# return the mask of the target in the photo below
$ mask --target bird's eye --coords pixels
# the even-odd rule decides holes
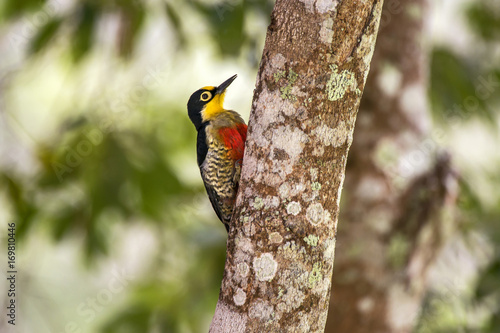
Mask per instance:
[[[206,102],[204,101],[208,101],[212,96],[212,94],[210,92],[206,91],[207,92],[203,92],[200,97],[200,100]]]

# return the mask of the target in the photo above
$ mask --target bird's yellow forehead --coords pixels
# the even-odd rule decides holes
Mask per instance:
[[[206,90],[213,90],[216,88],[213,86],[204,86],[206,87],[202,87],[201,89]]]

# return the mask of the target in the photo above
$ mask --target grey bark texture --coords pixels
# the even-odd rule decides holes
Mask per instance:
[[[443,153],[438,153],[439,129],[431,130],[431,121],[426,96],[428,85],[428,50],[424,43],[425,23],[428,18],[427,0],[386,0],[383,8],[380,31],[369,77],[361,104],[352,146],[347,166],[343,204],[341,209],[332,297],[326,332],[333,333],[379,333],[412,332],[425,294],[427,271],[453,229],[452,211],[457,193],[457,177],[450,165],[450,157]]]
[[[339,203],[348,151],[351,144],[355,120],[375,44],[382,7],[382,0],[277,0],[271,18],[254,94],[239,191],[228,237],[225,269],[219,299],[209,332],[324,332],[329,305]]]

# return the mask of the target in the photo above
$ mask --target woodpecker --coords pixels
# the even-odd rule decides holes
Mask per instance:
[[[227,87],[237,78],[236,74],[225,81],[217,87],[211,86],[203,87],[192,94],[188,101],[187,108],[189,117],[197,131],[197,161],[206,190],[212,205],[218,217],[229,232],[229,226],[238,187],[247,131],[247,125],[237,112],[222,108]]]

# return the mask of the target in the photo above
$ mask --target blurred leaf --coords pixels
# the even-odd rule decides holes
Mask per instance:
[[[45,48],[54,37],[58,31],[62,23],[62,19],[58,18],[52,18],[49,22],[39,29],[34,37],[30,42],[29,51],[31,54],[35,54]]]
[[[83,225],[82,221],[86,218],[88,214],[83,207],[73,207],[65,206],[53,217],[51,225],[52,229],[52,234],[53,238],[57,241],[61,241],[71,231],[78,225]]]
[[[496,208],[486,207],[482,204],[481,200],[475,192],[476,188],[474,184],[470,184],[463,180],[460,183],[460,194],[458,200],[458,206],[462,220],[466,222],[467,226],[476,230],[481,229],[484,234],[488,236],[491,245],[495,247],[496,254],[485,270],[480,273],[479,278],[475,284],[475,300],[469,301],[476,305],[481,303],[492,312],[490,322],[482,331],[486,333],[495,333],[500,331],[500,321],[498,320],[500,313],[500,303],[492,306],[491,299],[497,299],[500,295],[500,249],[499,245],[500,235],[500,201]],[[490,179],[492,183],[497,183],[500,179],[497,173],[485,176]]]
[[[27,234],[32,225],[32,219],[37,210],[21,181],[12,176],[2,173],[0,175],[0,184],[2,188],[6,188],[9,200],[13,206],[16,225],[16,235],[19,240],[23,239]]]
[[[243,1],[245,8],[245,10],[252,9],[256,10],[266,17],[270,20],[270,16],[275,3],[275,1],[273,0],[245,0]]]
[[[496,333],[500,332],[500,307],[499,307],[492,313],[491,318],[491,319],[488,325],[484,331],[486,333]]]
[[[3,7],[0,13],[4,13],[6,19],[8,20],[25,14],[28,12],[36,10],[41,8],[47,1],[33,0],[25,0],[21,1],[3,1]]]
[[[453,119],[458,119],[465,121],[471,118],[471,116],[480,116],[493,124],[494,115],[492,110],[488,107],[483,99],[478,97],[475,84],[479,80],[480,74],[474,72],[468,64],[450,51],[445,49],[436,49],[432,51],[431,60],[431,73],[430,96],[431,102],[433,106],[433,111],[439,115],[438,119],[445,121],[449,121]]]
[[[96,7],[93,6],[86,2],[81,2],[76,10],[73,20],[74,20],[76,25],[71,40],[71,54],[74,62],[79,62],[87,52],[91,49],[94,32],[97,21],[97,17],[99,13]]]
[[[493,244],[500,244],[500,201],[499,201],[496,209],[487,208],[481,201],[477,193],[474,184],[470,184],[462,178],[459,183],[460,185],[460,191],[457,200],[457,207],[460,213],[461,226],[466,228],[462,231],[482,229],[489,237]],[[499,179],[494,175],[489,177],[493,183],[498,183]]]
[[[72,117],[68,119],[63,120],[61,127],[61,131],[63,132],[67,132],[78,128],[82,128],[84,125],[88,125],[90,120],[86,117],[82,115],[77,115],[76,117]]]
[[[182,24],[181,19],[179,15],[172,5],[168,4],[170,3],[165,3],[165,12],[170,22],[171,23],[175,33],[181,47],[185,46],[186,42],[186,38],[183,30],[182,29]]]
[[[487,325],[483,331],[486,333],[496,333],[500,331],[500,304],[498,300],[500,297],[500,256],[498,251],[496,258],[481,275],[477,283],[475,294],[477,301],[481,302],[488,298],[497,300],[496,304],[492,306],[489,305],[492,311],[489,323]]]
[[[214,5],[208,5],[194,0],[194,5],[197,10],[205,16],[209,24],[213,40],[216,42],[222,55],[229,56],[238,56],[242,46],[246,40],[246,36],[244,32],[244,8],[243,3],[231,1],[223,1]]]
[[[476,1],[467,9],[466,13],[468,17],[469,22],[471,26],[481,37],[487,41],[497,41],[500,37],[500,11],[498,5],[495,9],[493,5],[488,5],[488,3],[484,1]]]
[[[60,240],[73,231],[84,234],[87,254],[90,257],[106,252],[109,241],[107,215],[110,210],[116,211],[124,221],[133,215],[140,216],[162,223],[168,206],[167,203],[169,199],[191,191],[183,186],[174,171],[159,153],[170,149],[160,143],[155,133],[130,131],[105,133],[84,119],[78,118],[63,123],[64,132],[51,147],[40,147],[38,154],[43,169],[38,180],[39,191],[62,191],[70,184],[77,186],[83,191],[84,200],[70,206],[61,206],[56,214],[50,218],[53,222],[52,228],[55,240]]]
[[[133,52],[142,27],[148,15],[147,8],[143,2],[132,0],[122,0],[117,2],[113,0],[100,1],[94,0],[76,0],[74,12],[60,16],[54,17],[54,12],[57,2],[34,0],[25,0],[21,1],[5,1],[3,12],[8,20],[35,10],[49,17],[48,22],[35,32],[36,36],[31,45],[31,53],[35,54],[48,45],[50,41],[61,27],[74,25],[70,41],[71,56],[75,62],[79,62],[93,47],[93,39],[100,18],[106,13],[118,14],[120,18],[116,44],[120,56],[129,57]],[[251,43],[257,42],[251,37],[247,36],[244,29],[244,13],[251,10],[268,18],[273,8],[274,0],[247,0],[241,1],[227,0],[219,1],[214,5],[209,5],[199,0],[190,0],[194,8],[206,18],[210,26],[210,34],[213,40],[217,45],[222,55],[231,56],[238,56],[243,45],[250,42],[250,48],[256,47]],[[172,3],[168,1],[165,5],[165,13],[175,32],[181,47],[185,47],[186,37],[182,29],[182,15]],[[251,63],[256,63],[255,59],[250,58]],[[39,28],[39,24],[35,24],[34,29]]]
[[[207,313],[211,313],[216,303],[224,266],[225,256],[225,246],[224,242],[211,243],[203,242],[197,243],[197,237],[191,238],[187,236],[183,242],[187,248],[193,249],[194,253],[183,253],[175,254],[175,257],[189,267],[187,271],[181,274],[168,274],[178,277],[171,280],[167,280],[156,275],[150,275],[150,279],[142,282],[135,286],[126,308],[119,312],[101,327],[100,332],[107,333],[148,332],[154,331],[163,332],[181,332],[187,329],[191,332],[207,332],[206,321]],[[170,267],[157,267],[153,271],[157,273]]]
[[[457,200],[457,205],[461,211],[470,213],[474,215],[482,215],[484,211],[483,206],[479,198],[475,193],[469,183],[464,180],[465,179],[460,179],[459,183],[460,185],[460,191],[459,196]]]
[[[147,332],[155,331],[160,332],[179,332],[174,323],[172,323],[172,319],[169,313],[163,313],[155,318],[158,320],[151,320],[153,309],[139,305],[130,304],[130,306],[110,321],[105,324],[101,329],[100,332],[107,333],[124,333]],[[153,326],[155,330],[151,329]]]
[[[119,40],[119,55],[125,57],[130,57],[134,48],[137,39],[139,35],[140,30],[144,22],[146,14],[144,8],[139,5],[133,5],[131,6],[123,7],[120,13],[120,23],[118,36]]]
[[[154,280],[143,283],[136,287],[129,302],[128,307],[123,310],[102,326],[100,331],[104,333],[126,333],[158,331],[159,332],[179,332],[179,323],[182,316],[181,310],[185,301],[185,293],[179,285],[176,286],[172,283],[163,282],[158,280]]]
[[[500,297],[500,257],[491,263],[481,276],[476,288],[476,297],[480,300],[487,296],[488,296],[494,293],[498,294]]]

